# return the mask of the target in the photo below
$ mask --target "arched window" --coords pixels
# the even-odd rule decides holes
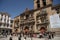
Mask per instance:
[[[43,1],[43,5],[46,6],[46,0],[41,0]]]
[[[37,8],[40,8],[40,0],[37,0],[36,4],[37,2]]]

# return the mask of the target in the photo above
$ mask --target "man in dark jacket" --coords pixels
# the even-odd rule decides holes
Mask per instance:
[[[9,40],[12,40],[12,38],[11,36]]]

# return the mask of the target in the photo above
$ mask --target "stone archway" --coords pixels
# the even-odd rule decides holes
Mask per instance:
[[[27,29],[29,30],[29,27],[26,26],[24,29],[24,30]]]
[[[26,26],[24,29],[24,34],[28,34],[29,32],[29,27]]]

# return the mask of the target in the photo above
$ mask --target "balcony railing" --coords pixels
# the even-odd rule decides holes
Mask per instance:
[[[25,20],[20,20],[20,24],[23,24]]]
[[[42,13],[38,13],[37,16],[41,16],[46,15],[48,14],[45,12],[40,12]]]
[[[19,28],[19,24],[17,22],[14,26],[14,28]]]
[[[14,28],[19,28],[19,26],[14,26]]]
[[[0,26],[0,28],[11,29],[12,29],[12,28],[8,26],[9,27],[5,26]]]
[[[29,19],[28,19],[23,20],[25,19],[19,21],[22,23],[33,22],[34,22],[34,18],[33,17],[29,17]]]
[[[44,24],[48,24],[50,22],[48,21],[41,22],[37,21],[37,24],[41,24],[40,25]]]

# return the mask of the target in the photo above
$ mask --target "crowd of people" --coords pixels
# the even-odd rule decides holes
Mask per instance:
[[[56,33],[52,32],[46,32],[46,29],[43,27],[41,27],[39,31],[41,32],[37,34],[38,33],[30,33],[26,31],[25,33],[20,33],[18,39],[19,40],[21,40],[21,37],[24,37],[25,40],[27,37],[33,38],[31,37],[42,38],[48,38],[49,39],[54,38],[54,34]],[[11,36],[9,40],[12,40],[12,38]]]

